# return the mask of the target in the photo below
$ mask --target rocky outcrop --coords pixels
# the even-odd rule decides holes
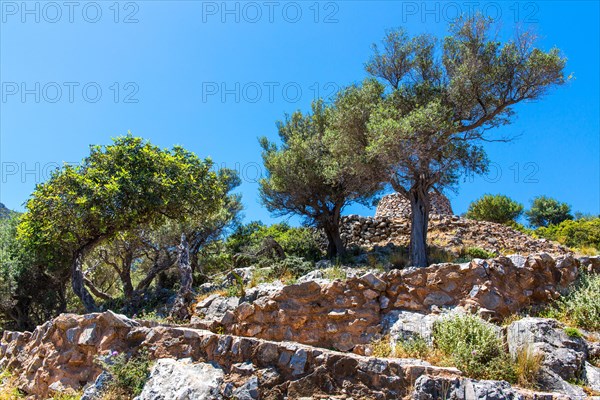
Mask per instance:
[[[190,359],[178,360],[167,358],[157,360],[152,368],[148,382],[147,382],[137,400],[161,400],[184,399],[207,400],[220,398],[221,386],[223,382],[224,373],[222,369],[209,363],[193,363]]]
[[[540,385],[546,388],[568,394],[573,398],[586,398],[585,392],[579,387],[568,383],[581,380],[594,386],[596,377],[596,368],[586,361],[589,354],[586,342],[583,338],[570,336],[565,331],[560,323],[552,319],[536,318],[528,317],[512,323],[507,329],[507,341],[509,350],[513,356],[520,350],[526,348],[543,356],[542,367],[540,373]],[[590,373],[586,374],[587,365]],[[590,375],[588,381],[586,375]]]
[[[570,251],[565,247],[544,239],[536,239],[505,225],[484,221],[476,221],[452,215],[431,215],[428,229],[428,236],[430,243],[449,251],[459,253],[460,249],[471,247],[477,247],[498,254],[529,254],[539,252],[545,252],[555,255],[565,254]],[[363,217],[356,215],[343,216],[340,230],[342,238],[348,246],[355,245],[369,248],[375,246],[384,246],[389,243],[398,246],[408,246],[410,238],[410,220],[404,218],[374,217]]]
[[[423,375],[415,382],[414,389],[410,398],[414,400],[438,400],[442,399],[451,400],[573,400],[572,398],[560,393],[549,393],[535,392],[511,387],[511,385],[503,381],[477,380],[465,378],[439,376],[435,377]]]
[[[259,298],[253,302],[243,302],[223,318],[223,327],[228,333],[279,341],[290,340],[311,345],[348,351],[357,345],[369,343],[382,329],[382,323],[388,314],[401,310],[423,313],[439,312],[440,308],[449,308],[458,306],[487,318],[500,319],[527,307],[543,304],[558,297],[563,289],[575,280],[579,272],[579,261],[569,255],[554,258],[547,254],[542,253],[523,257],[500,257],[490,260],[476,260],[463,264],[441,264],[423,268],[407,268],[378,275],[370,273],[343,281],[338,280],[321,284],[312,281],[283,287],[272,295]]]
[[[388,195],[383,196],[379,202],[375,214],[376,218],[380,218],[384,217],[391,218],[410,218],[412,213],[410,203],[405,197],[398,193],[393,193]],[[429,192],[431,212],[432,215],[453,215],[453,213],[450,202],[446,196],[433,192]]]
[[[172,326],[162,326],[132,320],[110,312],[82,315],[64,314],[28,333],[5,332],[0,345],[0,368],[8,368],[15,374],[19,387],[26,393],[37,399],[49,398],[53,390],[79,389],[87,383],[94,382],[101,372],[93,358],[111,351],[131,353],[144,348],[151,360],[171,359],[187,361],[159,361],[153,369],[153,379],[144,390],[143,399],[178,398],[166,397],[165,393],[174,394],[184,385],[192,385],[197,392],[207,391],[212,393],[220,379],[219,368],[224,372],[219,394],[228,397],[245,394],[252,396],[257,389],[261,399],[272,399],[327,396],[338,395],[343,398],[395,399],[407,395],[412,382],[422,375],[461,375],[457,369],[435,367],[417,360],[381,359],[344,353],[287,342],[276,342],[218,334],[203,330]],[[195,373],[210,374],[210,380],[199,382]]]

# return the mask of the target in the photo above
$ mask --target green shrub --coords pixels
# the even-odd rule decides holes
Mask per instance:
[[[496,195],[487,194],[470,204],[465,217],[476,220],[487,221],[505,224],[515,220],[523,213],[523,205],[522,205],[506,196],[498,194]]]
[[[600,218],[595,218],[589,219],[588,218],[575,220],[566,220],[556,225],[551,225],[547,227],[540,227],[534,232],[537,236],[556,241],[568,247],[577,248],[593,247],[596,251],[600,250]]]
[[[311,271],[314,267],[314,262],[307,261],[303,258],[294,256],[289,256],[282,260],[279,260],[271,264],[274,274],[277,278],[281,278],[286,276],[290,277],[298,277],[303,275]]]
[[[496,257],[496,254],[477,247],[469,247],[464,250],[464,254],[469,257],[474,258],[484,259],[488,259]]]
[[[477,379],[502,379],[515,383],[516,375],[513,361],[505,350],[502,341],[498,336],[494,329],[478,317],[470,315],[463,315],[444,319],[434,324],[433,335],[435,347],[452,360],[453,364],[468,376]]]
[[[120,396],[125,395],[130,397],[134,397],[140,394],[149,377],[151,363],[146,352],[142,351],[136,355],[132,356],[122,353],[113,352],[105,356],[97,358],[98,364],[112,376],[106,389],[106,393],[118,393]]]
[[[259,222],[255,221],[248,224],[239,226],[236,230],[227,240],[226,245],[229,251],[234,254],[241,253],[256,253],[260,248],[265,238],[271,237],[281,245],[287,256],[301,257],[307,260],[316,261],[320,259],[323,255],[320,249],[318,235],[315,230],[307,227],[291,227],[286,223],[280,223],[267,226]]]
[[[538,196],[533,199],[531,207],[525,214],[531,226],[539,227],[559,224],[564,221],[573,219],[570,206],[566,203],[562,203],[555,199],[544,196]]]
[[[333,266],[333,267],[325,269],[323,272],[324,276],[325,279],[332,280],[344,280],[348,277],[347,276],[346,272],[342,269],[341,265],[337,264]]]
[[[560,298],[548,308],[540,314],[543,316],[557,319],[567,324],[574,325],[583,329],[596,331],[600,331],[600,292],[600,275],[582,274],[573,288],[568,294]]]

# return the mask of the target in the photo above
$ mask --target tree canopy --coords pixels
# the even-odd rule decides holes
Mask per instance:
[[[538,196],[533,199],[530,209],[525,213],[530,225],[534,227],[545,227],[549,225],[556,225],[566,220],[572,220],[571,207],[567,204],[550,197],[544,196]]]
[[[326,104],[321,100],[313,102],[311,113],[296,112],[278,124],[280,146],[263,137],[260,141],[263,151],[263,161],[268,175],[260,183],[260,194],[263,204],[276,215],[298,215],[304,217],[305,221],[323,230],[327,236],[329,256],[342,255],[345,250],[339,232],[339,227],[342,209],[347,205],[354,202],[366,204],[382,187],[380,175],[381,169],[375,159],[369,159],[365,151],[367,124],[371,113],[379,102],[383,92],[383,86],[372,81],[362,86],[351,86],[341,91],[332,104]]]
[[[462,173],[482,173],[487,170],[488,160],[482,144],[488,141],[509,141],[510,137],[495,137],[490,134],[493,128],[509,124],[514,114],[513,106],[520,102],[539,99],[553,87],[564,84],[567,79],[564,75],[565,59],[556,48],[546,51],[534,47],[535,37],[528,33],[517,33],[513,39],[502,43],[493,34],[493,24],[481,15],[460,18],[450,26],[450,35],[441,42],[430,35],[418,35],[411,38],[402,28],[388,32],[381,47],[375,45],[373,58],[366,64],[366,71],[386,84],[387,90],[385,97],[373,114],[369,123],[369,153],[385,161],[388,171],[388,181],[395,190],[411,200],[412,218],[410,259],[413,266],[427,266],[426,240],[429,210],[429,191],[434,190],[441,191],[455,187]]]
[[[513,200],[507,196],[498,194],[496,195],[487,194],[470,204],[466,216],[468,218],[505,224],[516,221],[516,219],[523,213],[523,205]]]
[[[128,135],[114,139],[114,144],[103,146],[91,146],[89,155],[77,166],[66,165],[54,173],[48,181],[37,186],[26,206],[26,211],[18,227],[18,237],[28,244],[36,256],[44,255],[44,262],[48,269],[71,269],[73,291],[82,301],[88,311],[96,309],[96,303],[84,284],[82,266],[86,256],[104,240],[115,238],[117,234],[143,226],[153,227],[168,220],[184,222],[193,216],[206,215],[216,212],[223,203],[227,191],[229,178],[213,172],[211,159],[202,160],[193,153],[177,146],[170,150],[157,147],[142,139]]]

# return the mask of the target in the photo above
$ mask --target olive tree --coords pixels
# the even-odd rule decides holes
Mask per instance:
[[[201,159],[193,153],[177,146],[170,149],[161,149],[140,138],[128,135],[115,139],[113,144],[105,146],[91,146],[89,155],[77,166],[65,165],[54,173],[47,182],[38,185],[26,205],[26,211],[18,227],[18,236],[40,253],[58,253],[64,256],[65,264],[47,267],[70,270],[72,289],[81,300],[87,312],[97,310],[96,303],[85,284],[83,266],[87,256],[102,242],[140,226],[156,227],[166,220],[185,221],[188,216],[214,213],[221,205],[227,187],[212,169],[211,159]]]
[[[340,234],[341,213],[344,207],[354,202],[366,204],[381,188],[382,177],[378,175],[381,170],[376,159],[369,159],[365,147],[368,121],[371,113],[380,102],[383,92],[383,86],[372,80],[364,85],[355,85],[342,90],[331,104],[326,104],[322,101],[313,102],[311,113],[296,112],[278,125],[280,146],[264,138],[260,140],[263,151],[263,160],[267,175],[260,183],[260,196],[268,210],[279,216],[292,214],[302,216],[307,222],[323,230],[328,240],[328,257],[344,255],[345,249]]]
[[[416,266],[427,266],[427,232],[430,208],[429,193],[455,187],[462,173],[482,173],[486,171],[488,160],[482,144],[488,141],[510,141],[511,137],[490,135],[493,129],[511,123],[515,104],[539,99],[552,88],[563,84],[567,79],[564,75],[565,59],[555,47],[547,52],[535,47],[535,37],[528,33],[516,33],[514,39],[502,43],[492,35],[493,27],[490,21],[478,15],[459,19],[450,26],[450,35],[440,41],[429,35],[410,36],[402,29],[390,31],[383,40],[383,47],[374,46],[374,56],[365,66],[369,74],[386,83],[388,92],[369,122],[370,141],[369,149],[373,157],[384,159],[388,167],[388,180],[392,187],[410,201],[412,214],[410,245],[410,264]]]
[[[157,276],[175,265],[178,258],[178,247],[183,232],[188,243],[190,265],[193,271],[203,274],[203,267],[199,263],[199,252],[214,242],[223,239],[228,230],[238,225],[242,208],[240,196],[230,192],[239,186],[240,180],[234,170],[222,169],[218,171],[218,177],[226,187],[227,194],[223,199],[222,205],[213,212],[189,215],[183,220],[165,220],[158,226],[139,226],[125,232],[121,232],[106,240],[96,247],[86,261],[87,266],[85,283],[95,297],[111,301],[115,295],[122,294],[131,306],[154,281]],[[121,285],[114,285],[117,279]]]

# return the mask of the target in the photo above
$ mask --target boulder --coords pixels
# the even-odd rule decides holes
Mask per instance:
[[[588,386],[596,392],[600,392],[600,368],[593,365],[588,362],[585,362],[585,378]]]
[[[101,400],[103,391],[107,388],[108,383],[112,380],[112,376],[108,372],[104,371],[96,378],[94,382],[86,387],[80,399],[81,400]]]
[[[255,400],[259,398],[259,394],[258,377],[254,376],[250,378],[239,387],[233,391],[233,398],[237,400]]]
[[[389,334],[393,342],[404,339],[420,337],[424,339],[430,344],[432,341],[432,332],[434,323],[441,317],[435,314],[426,314],[415,312],[400,310],[393,310],[384,316],[382,321],[383,329],[383,334]]]
[[[197,304],[193,317],[192,315],[191,323],[202,327],[211,328],[216,325],[225,323],[224,318],[226,318],[228,314],[233,312],[240,303],[240,299],[236,297],[225,297],[217,295],[213,295]]]
[[[437,400],[441,399],[456,400],[523,400],[526,398],[505,381],[476,380],[461,378],[431,377],[433,376],[424,375],[416,380],[412,395],[412,399],[417,400]]]
[[[552,319],[528,317],[514,322],[507,327],[507,343],[511,355],[516,356],[517,352],[528,347],[533,352],[543,355],[542,367],[540,373],[540,384],[543,389],[557,391],[573,396],[584,396],[582,389],[568,383],[584,376],[584,368],[587,355],[587,349],[585,341],[581,338],[571,337],[564,331],[562,324]]]
[[[212,364],[204,363],[193,363],[187,360],[177,360],[165,358],[157,360],[151,371],[150,378],[144,387],[142,393],[138,396],[137,400],[210,400],[222,398],[219,392],[220,386],[223,381],[224,374],[222,369]]]

